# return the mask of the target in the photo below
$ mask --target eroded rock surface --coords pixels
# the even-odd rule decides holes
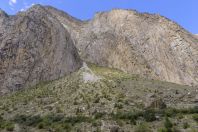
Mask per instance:
[[[159,15],[154,14],[140,13],[130,10],[122,10],[116,9],[109,12],[105,12],[97,13],[93,19],[88,21],[83,22],[71,17],[68,20],[68,15],[51,7],[46,7],[64,26],[70,33],[77,47],[82,58],[86,61],[103,66],[113,67],[132,74],[138,74],[152,78],[180,84],[193,85],[198,85],[198,39],[192,34],[170,20]]]
[[[14,16],[9,16],[1,10],[0,15],[0,92],[4,94],[5,93],[23,88],[30,87],[44,81],[54,80],[70,73],[80,68],[82,64],[81,60],[67,30],[63,26],[63,25],[40,5],[36,5],[25,12],[21,12]]]
[[[105,66],[119,69],[130,74],[138,74],[144,77],[182,84],[189,85],[198,85],[198,39],[193,35],[175,23],[161,16],[144,13],[140,13],[130,10],[121,10],[117,9],[107,12],[98,12],[92,20],[84,21],[78,20],[63,12],[51,7],[37,5],[24,12],[20,12],[15,16],[10,16],[0,10],[0,90],[2,94],[13,90],[29,87],[44,81],[53,80],[68,74],[78,69],[82,66],[78,53],[84,61],[94,63],[101,66]]]

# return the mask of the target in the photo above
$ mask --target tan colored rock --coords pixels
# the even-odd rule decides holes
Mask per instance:
[[[0,10],[0,92],[2,93],[32,86],[44,81],[54,80],[70,73],[80,68],[82,64],[78,54],[80,54],[81,58],[85,61],[108,67],[116,68],[131,74],[137,74],[146,77],[180,84],[191,85],[198,85],[198,39],[193,35],[175,23],[161,16],[144,13],[140,13],[130,10],[124,10],[116,9],[109,12],[103,12],[97,13],[93,19],[88,21],[81,21],[74,18],[63,12],[51,7],[45,7],[37,5],[25,12],[18,13],[16,16],[9,16],[4,12]],[[78,53],[76,49],[74,45],[78,48]]]
[[[55,9],[50,7],[46,7],[64,26],[70,32],[82,58],[86,61],[104,66],[113,67],[132,74],[138,74],[156,79],[180,84],[191,85],[198,85],[198,39],[193,35],[175,23],[162,16],[154,14],[140,13],[130,10],[124,10],[116,9],[109,12],[105,12],[97,13],[93,19],[88,21],[83,22],[73,18],[68,19],[68,15]]]

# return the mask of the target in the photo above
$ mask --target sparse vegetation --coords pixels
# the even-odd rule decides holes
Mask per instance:
[[[196,107],[192,108],[171,108],[171,107],[160,109],[156,109],[146,108],[144,104],[144,96],[151,92],[155,92],[156,95],[162,89],[166,89],[164,82],[146,80],[134,75],[132,76],[117,70],[103,67],[99,67],[92,65],[91,68],[95,74],[99,75],[102,79],[97,82],[84,83],[80,76],[81,71],[51,82],[40,84],[32,88],[20,91],[0,98],[0,113],[4,119],[2,117],[0,124],[0,130],[5,130],[10,131],[14,130],[15,124],[19,124],[21,126],[36,129],[38,132],[46,129],[50,129],[56,131],[76,131],[82,127],[82,125],[92,126],[95,131],[100,131],[101,123],[116,123],[121,129],[127,127],[135,131],[153,130],[152,125],[157,122],[161,123],[159,131],[162,132],[166,132],[176,130],[176,127],[172,121],[186,119],[186,118],[192,122],[197,122],[198,118],[197,116],[198,110]],[[191,123],[185,124],[181,121],[180,125],[180,129],[187,128],[191,129]],[[181,89],[178,85],[172,84],[168,84],[168,87],[178,87]],[[159,89],[155,89],[159,84]],[[164,119],[168,117],[168,121]],[[173,126],[170,127],[170,122]],[[164,126],[166,121],[166,127]]]
[[[36,127],[36,125],[38,129],[41,129],[50,128],[58,130],[62,130],[67,129],[65,130],[71,129],[71,126],[76,126],[74,125],[80,123],[85,122],[89,122],[89,123],[93,122],[93,119],[89,117],[83,116],[76,116],[66,117],[62,115],[58,114],[50,114],[42,117],[40,116],[34,116],[18,115],[15,117],[14,117],[13,121],[16,123],[26,126]]]
[[[140,124],[136,127],[135,132],[152,132],[152,131],[146,123],[142,123]]]

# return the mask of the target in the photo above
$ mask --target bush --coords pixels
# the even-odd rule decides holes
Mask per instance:
[[[198,114],[194,114],[196,115],[193,115],[193,119],[197,122],[198,122]]]
[[[72,117],[66,117],[64,120],[65,123],[71,123],[73,125],[77,123],[86,122],[90,122],[93,120],[88,117],[82,116],[74,116]]]
[[[51,123],[58,122],[64,119],[64,116],[61,114],[49,114],[51,115],[48,115],[45,117],[47,121],[48,119],[48,122],[53,122]]]
[[[151,122],[156,120],[155,113],[155,111],[151,109],[152,110],[147,110],[143,113],[143,117],[147,122]]]
[[[166,128],[161,128],[157,130],[159,131],[157,132],[167,132]]]
[[[124,108],[122,107],[124,106],[120,103],[115,103],[114,107],[120,109]]]
[[[169,117],[173,117],[174,116],[178,113],[180,112],[173,108],[169,108],[165,110],[164,115]]]
[[[9,131],[13,131],[14,129],[14,124],[12,123],[7,123],[6,126],[6,130]]]
[[[41,129],[45,128],[44,127],[44,123],[42,122],[38,124],[38,128]]]
[[[20,115],[16,115],[14,118],[14,122],[25,125],[30,126],[35,126],[41,122],[42,120],[40,116],[32,116]]]
[[[77,124],[75,123],[89,122],[89,123],[93,122],[93,119],[89,117],[83,116],[82,116],[64,117],[64,115],[60,114],[50,114],[43,117],[38,116],[34,116],[18,115],[14,117],[13,121],[19,124],[26,126],[30,126],[37,127],[39,129],[44,129],[48,128],[57,131],[65,131],[65,130],[69,131],[73,128],[70,126]],[[9,127],[5,127],[5,123],[3,126],[4,126],[3,129],[6,128],[8,128],[8,130],[12,130],[13,128],[13,124],[10,124]],[[0,122],[0,131],[1,129],[1,121]],[[97,115],[100,116],[102,115]],[[1,120],[2,120],[1,118],[0,119]]]
[[[94,114],[94,118],[97,119],[101,118],[106,114],[104,113],[98,112]]]
[[[164,124],[165,128],[169,131],[171,131],[171,130],[173,126],[172,122],[170,121],[168,117],[165,117],[165,121]]]
[[[143,123],[140,124],[136,127],[135,132],[152,132],[152,131],[147,124]]]
[[[8,131],[13,131],[14,129],[14,124],[12,122],[4,120],[1,116],[0,119],[0,131],[2,129],[6,129]]]
[[[129,121],[135,125],[136,124],[136,120],[137,120],[139,116],[142,116],[142,113],[140,112],[129,112],[125,113],[119,112],[115,114],[112,114],[112,117],[117,120],[121,119],[122,120],[131,120]]]
[[[189,128],[191,126],[186,122],[184,122],[183,127],[185,129]]]

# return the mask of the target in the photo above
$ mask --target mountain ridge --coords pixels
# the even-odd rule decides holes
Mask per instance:
[[[64,23],[62,19],[58,18],[67,30],[71,31],[71,35],[74,41],[76,46],[79,50],[79,53],[84,60],[89,62],[98,64],[102,66],[107,66],[119,69],[129,73],[136,74],[140,74],[148,76],[152,78],[182,84],[193,85],[197,85],[197,51],[198,51],[197,44],[197,39],[190,33],[174,22],[166,18],[159,15],[154,15],[146,13],[139,13],[136,11],[130,10],[126,10],[117,9],[107,12],[97,13],[94,18],[83,23],[80,26],[76,25],[79,28],[72,28],[72,26],[67,26],[68,22]],[[137,63],[138,67],[132,66],[134,65],[128,62],[133,61],[136,59],[127,59],[125,55],[121,55],[131,47],[133,48],[138,47],[133,51],[129,50],[127,54],[129,57],[131,53],[134,52],[132,56],[137,56],[138,60],[132,63]],[[150,63],[148,61],[153,59],[147,57],[150,55],[145,55],[141,52],[148,52],[148,50],[155,56],[161,55],[161,53],[165,54],[155,59],[162,60],[167,59],[162,63],[154,60],[154,62]],[[142,43],[146,43],[153,48],[156,48],[153,44],[157,44],[157,40],[160,43],[158,47],[156,47],[158,49],[164,45],[164,49],[159,52],[153,51],[152,49],[148,49],[144,46],[138,46]],[[119,41],[126,44],[123,48],[127,48],[122,51],[119,49],[114,49],[114,51],[108,50],[112,48],[111,45],[113,42],[117,47]],[[178,58],[182,59],[187,58],[192,61],[186,64],[184,60],[178,62]],[[113,57],[109,58],[107,57],[112,55],[113,56],[117,56],[117,60]],[[99,51],[97,45],[104,48]],[[141,66],[146,64],[146,67],[152,67],[150,68],[145,68]],[[104,55],[106,49],[109,54]],[[172,68],[170,68],[164,63],[167,63]],[[167,52],[171,52],[175,55],[171,55]],[[187,53],[181,53],[181,49],[182,50]],[[137,61],[142,59],[143,63]],[[93,47],[93,42],[97,43]],[[166,53],[168,53],[169,57],[166,57]],[[170,62],[171,58],[175,59]],[[173,49],[178,46],[180,48]],[[192,70],[187,73],[185,71]],[[106,33],[106,36],[101,35]],[[127,66],[125,66],[125,63],[128,63]],[[141,51],[142,48],[145,51]],[[112,53],[116,51],[116,54]],[[126,62],[122,62],[123,59]],[[57,16],[56,12],[54,15]],[[154,63],[160,63],[158,64],[153,64]],[[117,41],[112,41],[115,39]],[[168,51],[163,51],[165,49]],[[134,29],[130,27],[134,27]],[[120,26],[123,25],[124,27]],[[104,37],[101,39],[99,38]],[[138,72],[136,71],[141,70]]]
[[[86,132],[90,131],[97,132],[175,132],[179,131],[186,132],[197,132],[198,116],[198,87],[197,83],[198,61],[198,40],[196,36],[185,30],[175,23],[163,17],[146,13],[142,14],[135,11],[117,9],[107,12],[97,13],[93,19],[86,21],[82,21],[75,18],[64,12],[49,6],[35,5],[26,11],[20,12],[13,16],[10,16],[5,13],[0,11],[0,131],[5,132],[73,132]]]
[[[71,16],[64,12],[49,6],[35,5],[26,11],[17,13],[16,16],[8,16],[2,12],[3,16],[1,21],[7,21],[12,24],[6,27],[15,26],[14,19],[18,17],[38,17],[31,19],[37,19],[41,25],[48,21],[54,21],[61,27],[57,30],[62,30],[63,32],[67,32],[66,39],[69,39],[72,44],[77,48],[79,56],[83,61],[92,63],[103,66],[119,69],[130,74],[138,74],[144,77],[187,85],[198,85],[198,46],[197,48],[198,39],[193,35],[174,22],[157,14],[140,13],[136,11],[132,10],[115,9],[111,11],[97,13],[94,18],[86,21],[82,21]],[[43,16],[47,20],[45,21],[41,20]],[[5,45],[1,44],[1,51]],[[1,76],[1,82],[5,82]],[[23,27],[29,28],[27,24]],[[59,34],[65,39],[63,34]],[[77,70],[81,66],[78,66]]]

